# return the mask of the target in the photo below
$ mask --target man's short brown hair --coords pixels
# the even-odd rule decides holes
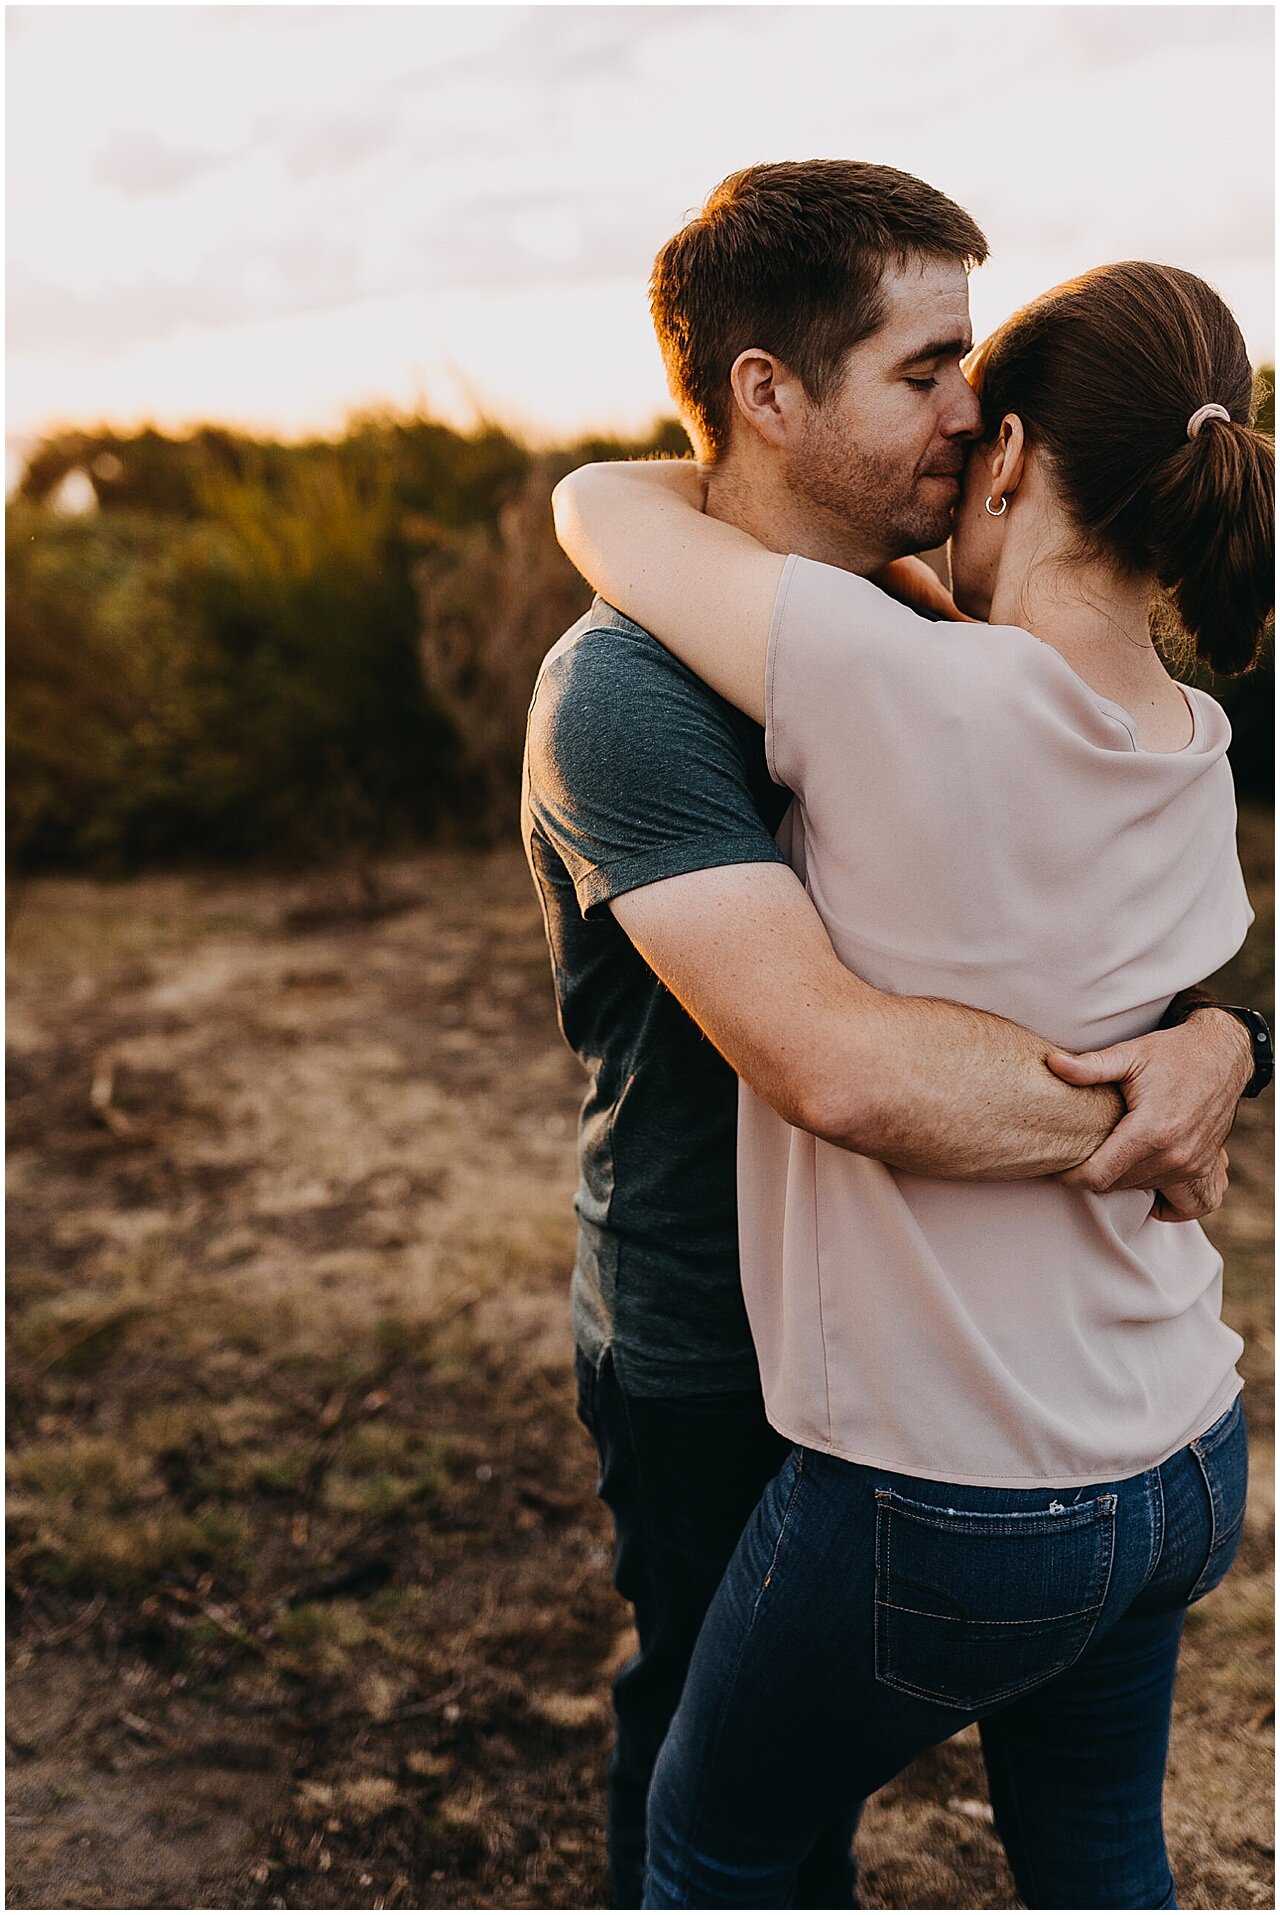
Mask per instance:
[[[733,410],[729,373],[739,354],[752,346],[778,356],[819,404],[830,393],[847,350],[875,332],[882,320],[881,277],[891,261],[903,266],[912,257],[961,259],[969,268],[986,259],[987,242],[974,220],[944,195],[908,173],[856,161],[817,160],[759,164],[730,175],[710,195],[699,214],[670,239],[657,255],[650,283],[651,308],[672,395],[702,457],[718,459],[727,447]]]

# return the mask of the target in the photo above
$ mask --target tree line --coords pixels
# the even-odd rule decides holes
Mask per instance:
[[[688,452],[684,430],[665,420],[645,440],[588,439],[556,451],[537,450],[494,423],[464,434],[430,418],[386,413],[355,417],[341,438],[285,445],[209,426],[190,434],[58,431],[31,449],[7,513],[9,852],[19,868],[109,871],[210,862],[289,863],[407,848],[425,842],[488,844],[515,833],[523,719],[539,659],[591,597],[553,542],[547,496],[559,476],[586,459]],[[1211,686],[1232,711],[1237,784],[1252,798],[1271,793],[1271,663],[1245,682]],[[1264,387],[1262,418],[1273,420],[1273,380]]]

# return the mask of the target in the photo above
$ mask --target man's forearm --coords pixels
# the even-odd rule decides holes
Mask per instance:
[[[1087,1159],[1125,1113],[1123,1098],[1112,1086],[1072,1087],[1055,1077],[1043,1060],[1053,1047],[1041,1037],[1003,1018],[937,999],[883,997],[860,1005],[856,1022],[830,1054],[840,1073],[826,1072],[806,1126],[832,1143],[921,1175],[965,1180],[1008,1181],[1055,1174]]]
[[[898,997],[879,991],[841,964],[817,912],[792,871],[776,863],[705,869],[655,883],[614,900],[613,913],[635,947],[752,1090],[789,1122],[845,1148],[923,1175],[996,1181],[1055,1174],[1087,1159],[1123,1114],[1122,1098],[1110,1087],[1066,1085],[1044,1066],[1049,1042],[998,1016],[937,999]]]

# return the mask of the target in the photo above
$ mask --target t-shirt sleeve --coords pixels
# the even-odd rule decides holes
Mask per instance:
[[[748,768],[746,722],[647,635],[596,626],[544,666],[530,711],[527,753],[529,805],[534,825],[545,835],[568,870],[583,916],[595,915],[620,894],[670,877],[730,864],[785,862],[756,805]]]
[[[974,627],[928,621],[856,574],[792,555],[783,570],[773,613],[766,668],[766,749],[770,774],[808,802],[821,790],[853,802],[861,795],[879,802],[897,777],[910,777],[924,752],[937,759],[954,727],[972,722],[979,690],[1003,647],[997,642],[984,656],[969,635]]]

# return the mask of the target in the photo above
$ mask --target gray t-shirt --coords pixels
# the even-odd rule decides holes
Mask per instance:
[[[575,1340],[593,1362],[609,1347],[625,1388],[649,1396],[710,1395],[757,1387],[758,1371],[740,1288],[735,1193],[736,1080],[730,1068],[641,958],[607,908],[613,897],[666,878],[729,864],[784,862],[773,837],[790,797],[767,774],[762,730],[707,688],[648,634],[600,600],[548,655],[532,698],[527,741],[521,830],[545,920],[562,1031],[589,1075],[579,1123],[578,1248],[571,1287]]]

